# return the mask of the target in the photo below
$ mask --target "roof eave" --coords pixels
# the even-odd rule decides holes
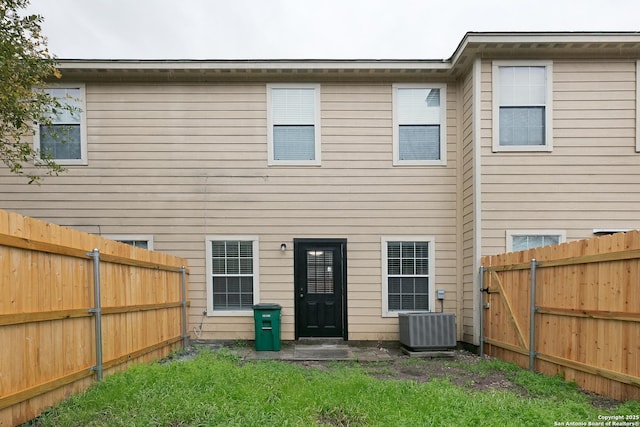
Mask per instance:
[[[314,59],[292,60],[288,59],[268,60],[113,60],[59,59],[59,68],[77,77],[90,74],[108,73],[113,77],[152,75],[172,78],[187,77],[220,79],[224,76],[238,79],[257,78],[285,78],[296,73],[299,79],[310,79],[317,77],[347,79],[366,76],[376,79],[382,77],[404,77],[413,78],[427,75],[438,78],[452,78],[465,71],[476,57],[543,56],[558,57],[564,55],[575,57],[597,55],[604,58],[640,55],[640,32],[467,32],[449,59],[401,60],[326,60]]]

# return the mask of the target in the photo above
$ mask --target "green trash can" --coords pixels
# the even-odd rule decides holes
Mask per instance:
[[[255,347],[256,351],[280,351],[281,346],[280,341],[280,321],[281,305],[270,303],[261,303],[253,306],[254,313],[255,333]]]

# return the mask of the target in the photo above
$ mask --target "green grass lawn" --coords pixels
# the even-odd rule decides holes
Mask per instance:
[[[599,416],[614,415],[640,415],[640,402],[626,402],[613,409],[593,408],[588,398],[573,385],[561,380],[531,373],[509,364],[495,361],[481,361],[471,369],[502,370],[527,392],[486,390],[478,391],[454,385],[447,378],[425,382],[373,378],[361,365],[354,363],[334,363],[322,370],[278,361],[243,362],[226,350],[217,352],[201,351],[192,359],[135,366],[124,372],[112,375],[83,394],[71,398],[27,424],[33,426],[311,426],[319,425],[334,426],[552,426],[556,423],[599,423]]]

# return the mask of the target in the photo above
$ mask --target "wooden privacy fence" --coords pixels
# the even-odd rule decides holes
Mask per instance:
[[[124,368],[131,362],[145,362],[163,357],[186,343],[186,260],[169,255],[148,251],[30,218],[0,210],[0,425],[12,426],[32,419],[44,410],[74,393],[82,391],[105,374]]]
[[[513,253],[483,257],[481,270],[482,302],[482,350],[491,355],[539,372],[552,375],[558,374],[588,390],[620,400],[640,399],[640,230]]]

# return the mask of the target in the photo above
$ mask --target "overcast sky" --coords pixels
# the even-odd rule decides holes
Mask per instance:
[[[306,0],[32,0],[29,12],[41,14],[45,20],[43,27],[51,53],[62,59],[444,59],[450,57],[467,31],[640,31],[640,0]]]

